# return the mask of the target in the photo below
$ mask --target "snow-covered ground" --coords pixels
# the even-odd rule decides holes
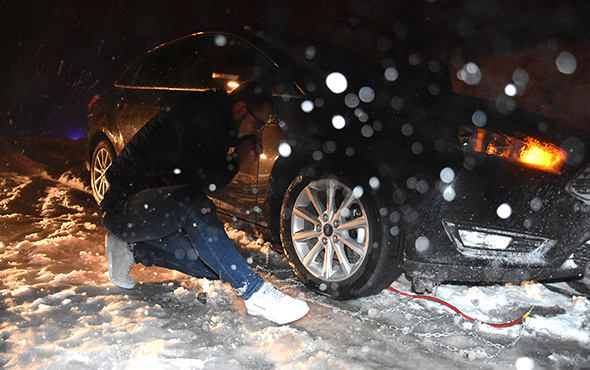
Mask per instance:
[[[280,326],[246,314],[243,301],[235,297],[228,286],[162,269],[134,266],[132,273],[140,283],[134,290],[120,289],[110,284],[104,246],[105,232],[85,180],[86,175],[81,162],[83,142],[64,139],[36,139],[17,145],[0,140],[0,343],[0,368],[88,369],[269,369],[273,368],[328,369],[366,369],[515,368],[519,369],[590,368],[590,303],[587,297],[575,291],[567,283],[469,287],[444,284],[432,295],[448,302],[477,321],[472,322],[456,314],[446,306],[432,301],[407,297],[388,290],[371,297],[350,301],[334,301],[309,292],[297,282],[282,255],[270,250],[265,242],[231,228],[227,231],[245,256],[263,275],[289,294],[306,299],[311,307],[310,314],[296,323]],[[483,322],[498,323],[512,322],[533,309],[523,323],[504,328],[491,327]],[[410,285],[403,277],[392,287],[410,293]],[[196,298],[199,293],[207,293],[207,301],[203,304]]]

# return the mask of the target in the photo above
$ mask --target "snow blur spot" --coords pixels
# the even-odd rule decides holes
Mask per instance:
[[[216,46],[221,47],[225,46],[227,43],[227,37],[223,35],[218,35],[214,38],[214,42]]]
[[[400,233],[400,228],[398,226],[394,226],[390,228],[390,234],[393,236],[398,236]]]
[[[452,186],[448,186],[446,187],[445,187],[442,194],[443,194],[443,199],[448,202],[452,201],[455,199],[456,195],[456,193]]]
[[[480,83],[482,75],[480,68],[474,62],[470,62],[466,64],[457,73],[457,78],[462,81],[470,85],[476,85]]]
[[[349,108],[356,108],[360,103],[359,97],[354,93],[350,93],[346,95],[344,101],[345,101],[345,105]]]
[[[247,263],[249,264],[253,264],[254,261],[252,257],[248,257],[246,260]]]
[[[401,214],[399,212],[395,211],[391,213],[389,218],[392,222],[397,223],[400,221],[401,221]]]
[[[208,188],[210,189],[208,190],[212,192],[216,190],[216,185],[212,183],[211,183]]]
[[[510,205],[506,203],[503,203],[498,207],[496,212],[499,218],[506,219],[510,217],[512,213],[512,209]]]
[[[338,72],[333,72],[327,76],[326,80],[326,84],[329,89],[335,94],[339,94],[343,92],[347,89],[348,85],[346,77],[342,74]]]
[[[402,97],[397,96],[392,98],[390,103],[392,108],[398,111],[403,109],[404,105],[404,101]]]
[[[335,129],[339,130],[345,127],[346,123],[345,119],[343,116],[339,115],[334,115],[332,118],[332,124]]]
[[[566,51],[560,53],[556,60],[556,65],[559,71],[564,74],[573,74],[577,67],[577,61],[574,55]]]
[[[376,177],[371,177],[369,180],[369,184],[372,189],[377,190],[380,188],[380,182],[378,178]]]
[[[517,370],[531,370],[535,369],[535,364],[534,360],[528,357],[520,357],[515,361],[515,366]]]
[[[396,68],[392,67],[389,67],[385,70],[384,75],[385,79],[389,81],[394,81],[398,79],[399,75],[399,74]]]
[[[499,112],[503,114],[509,114],[515,110],[516,108],[516,102],[511,97],[505,96],[500,96],[496,99],[495,104],[495,106],[498,111]]]
[[[354,148],[350,147],[347,147],[345,150],[345,154],[349,157],[350,157],[354,156],[355,152]]]
[[[436,73],[440,72],[442,68],[441,64],[439,61],[435,60],[430,60],[428,63],[428,68],[431,72]]]
[[[330,140],[325,142],[324,143],[322,146],[323,151],[328,154],[334,153],[336,151],[337,147],[337,146],[336,142]]]
[[[455,178],[455,174],[453,170],[449,167],[447,167],[440,171],[440,179],[444,182],[448,184],[452,182]]]
[[[470,170],[474,169],[476,165],[476,161],[474,157],[469,156],[465,158],[463,162],[463,166],[467,169]]]
[[[282,157],[288,157],[290,156],[292,152],[292,148],[291,147],[288,143],[284,142],[281,142],[278,147],[279,155]]]
[[[312,156],[315,161],[321,161],[323,159],[324,155],[321,151],[317,150],[319,151],[314,151],[314,154],[313,152]]]
[[[427,237],[423,236],[416,238],[415,244],[416,250],[420,253],[425,252],[429,247],[429,240]]]
[[[529,83],[530,79],[529,75],[527,71],[521,68],[519,68],[514,71],[513,76],[513,80],[517,86],[525,86]]]
[[[441,90],[440,86],[438,84],[434,83],[433,83],[429,85],[428,90],[430,94],[435,96],[440,94]]]
[[[355,111],[355,116],[362,122],[367,122],[369,117],[367,113],[363,110],[360,108],[356,108]]]
[[[149,207],[147,203],[145,204],[144,205],[144,209],[148,209]]]
[[[368,138],[372,136],[374,132],[374,130],[372,126],[370,125],[364,125],[361,129],[361,133],[364,137]]]
[[[197,260],[198,256],[198,255],[194,249],[190,249],[186,251],[186,256],[189,260],[193,261]]]
[[[541,198],[537,197],[533,199],[532,199],[530,203],[530,206],[533,211],[540,211],[543,205],[543,202]]]
[[[185,251],[179,248],[174,252],[175,256],[178,260],[182,260],[185,256]]]
[[[373,89],[367,86],[361,88],[359,92],[359,96],[360,100],[366,103],[372,102],[373,101],[375,97],[375,93]]]
[[[507,84],[504,89],[504,93],[509,96],[513,97],[514,96],[517,94],[517,89],[515,85],[513,84]]]
[[[411,148],[413,153],[417,155],[418,155],[422,154],[423,150],[423,145],[419,142],[415,142],[412,146]]]
[[[527,218],[523,223],[524,227],[528,229],[532,227],[533,223],[532,220]]]
[[[472,121],[476,127],[483,127],[486,125],[487,121],[487,116],[484,111],[478,110],[472,115]]]
[[[584,143],[579,139],[575,137],[570,137],[562,141],[561,148],[565,150],[568,154],[566,162],[571,165],[577,165],[581,164],[586,156],[586,148]]]
[[[418,181],[416,178],[412,177],[410,177],[406,182],[406,186],[410,189],[415,189],[417,185]]]
[[[234,264],[233,264],[230,266],[232,270],[236,270],[237,268],[238,267]]]
[[[539,131],[543,132],[544,133],[548,132],[549,128],[549,124],[547,122],[543,121],[539,123],[538,127]]]
[[[425,194],[429,189],[429,185],[427,181],[423,180],[420,180],[416,185],[416,190],[421,194]]]
[[[389,37],[385,36],[380,36],[377,40],[377,45],[380,50],[385,51],[390,50],[393,44],[392,40]]]
[[[352,213],[350,209],[351,208],[345,207],[341,210],[341,215],[346,218],[350,217]]]
[[[316,53],[316,48],[313,46],[308,46],[305,50],[305,57],[309,60],[313,59],[315,57]]]
[[[306,100],[301,103],[301,110],[306,113],[310,113],[314,108],[314,104],[313,102],[309,100]]]
[[[173,171],[174,174],[177,175],[181,174],[181,169],[177,168],[176,167]]]
[[[327,285],[325,283],[321,283],[323,284],[320,284],[318,288],[319,288],[320,291],[326,291],[327,289]]]
[[[380,131],[382,130],[384,126],[382,122],[378,120],[373,123],[373,127],[375,131]]]
[[[420,56],[416,54],[413,53],[409,55],[408,60],[409,63],[414,66],[421,64],[421,60],[422,61]]]
[[[402,134],[406,136],[410,136],[414,133],[414,129],[412,124],[408,123],[405,123],[401,128]]]
[[[364,191],[363,187],[359,186],[356,186],[353,190],[353,197],[354,197],[358,199],[362,197],[364,193]]]

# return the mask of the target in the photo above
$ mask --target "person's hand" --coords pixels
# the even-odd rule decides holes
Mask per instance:
[[[235,150],[236,155],[240,166],[246,165],[257,161],[262,150],[262,147],[258,139],[253,135],[249,135],[243,137],[240,142],[237,146]]]

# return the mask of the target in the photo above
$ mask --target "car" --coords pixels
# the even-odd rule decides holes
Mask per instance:
[[[590,172],[586,150],[588,137],[542,115],[518,109],[504,100],[488,101],[453,93],[449,69],[442,63],[421,54],[400,49],[398,54],[361,55],[315,41],[246,31],[242,33],[213,31],[192,34],[155,47],[129,66],[110,90],[93,98],[89,105],[87,136],[89,144],[87,159],[94,196],[99,203],[108,187],[104,174],[111,162],[138,129],[176,97],[195,91],[231,89],[244,81],[261,78],[271,85],[276,101],[276,115],[262,135],[263,151],[258,162],[243,168],[228,186],[209,194],[217,206],[220,217],[265,238],[284,251],[297,277],[311,290],[341,300],[376,294],[405,273],[416,292],[430,291],[441,282],[497,283],[581,278],[589,263]]]

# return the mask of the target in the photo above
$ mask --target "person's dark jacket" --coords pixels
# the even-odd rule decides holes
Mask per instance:
[[[233,128],[232,109],[228,96],[222,92],[198,92],[184,96],[156,115],[139,130],[115,159],[106,174],[112,192],[128,196],[144,189],[166,186],[190,184],[204,190],[220,189],[229,183],[240,168],[237,159],[229,153],[231,147],[235,147],[238,143],[237,134]]]

